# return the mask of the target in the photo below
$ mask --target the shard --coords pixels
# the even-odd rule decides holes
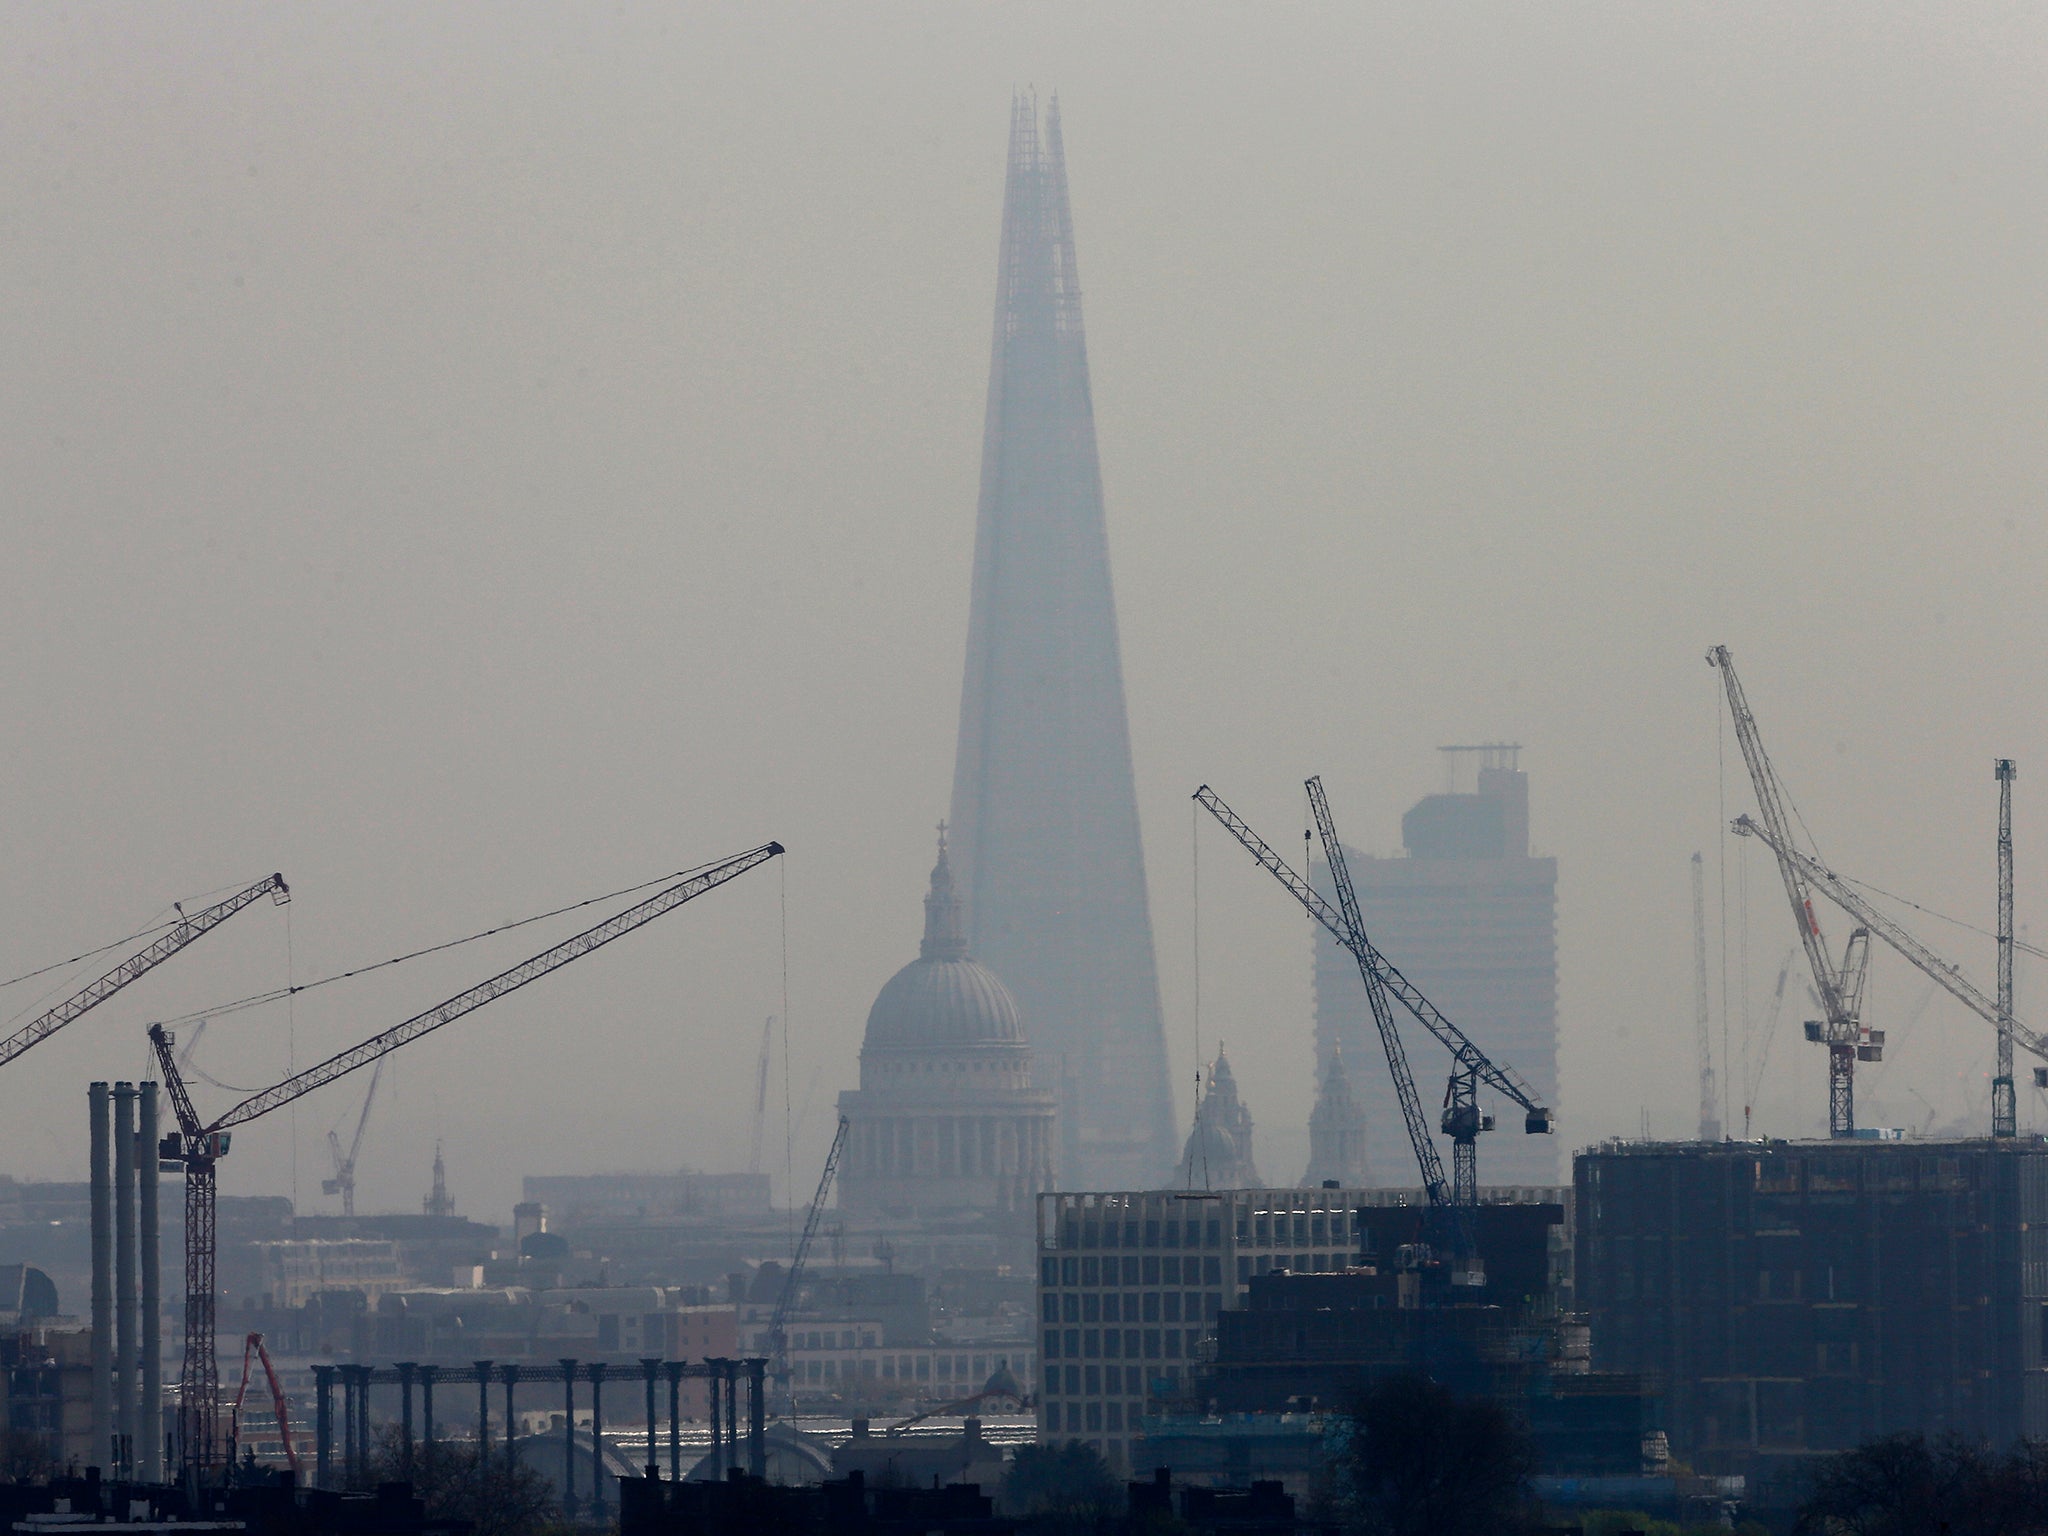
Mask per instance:
[[[1060,1095],[1063,1188],[1147,1189],[1167,1177],[1175,1162],[1172,1107],[1137,810],[1057,99],[1046,109],[1042,138],[1035,99],[1013,103],[969,633],[952,805],[954,848],[966,887],[972,951],[1016,993],[1044,1083]]]

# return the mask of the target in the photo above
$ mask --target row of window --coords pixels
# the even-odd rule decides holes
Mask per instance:
[[[1148,1323],[1214,1320],[1224,1303],[1220,1292],[1149,1291],[1141,1293],[1042,1293],[1042,1322],[1048,1323],[1144,1322]]]
[[[1203,1329],[1071,1329],[1045,1329],[1041,1358],[1045,1361],[1087,1359],[1182,1359],[1184,1338],[1187,1357],[1193,1357],[1199,1342],[1206,1334]]]
[[[1052,1399],[1062,1394],[1072,1397],[1167,1395],[1178,1389],[1182,1367],[1175,1365],[1145,1367],[1109,1365],[1069,1365],[1046,1368],[1044,1396],[1050,1408]]]
[[[1218,1256],[1134,1255],[1121,1257],[1047,1257],[1041,1260],[1041,1281],[1044,1288],[1114,1286],[1120,1283],[1127,1287],[1190,1284],[1222,1284],[1222,1259]]]
[[[967,1382],[977,1384],[984,1382],[993,1369],[991,1361],[1002,1357],[915,1353],[855,1359],[828,1358],[793,1361],[792,1368],[800,1378],[812,1383],[866,1380]]]
[[[1177,1220],[1103,1219],[1078,1220],[1070,1217],[1061,1224],[1059,1247],[1064,1250],[1163,1248],[1167,1249],[1222,1248],[1224,1223],[1218,1218]],[[1359,1231],[1357,1213],[1346,1211],[1269,1212],[1237,1217],[1234,1226],[1234,1239],[1239,1246],[1273,1247],[1344,1246]]]
[[[1060,1403],[1048,1403],[1044,1410],[1044,1428],[1047,1434],[1094,1432],[1121,1432],[1125,1427],[1125,1408],[1123,1403],[1115,1401],[1106,1402],[1093,1402],[1068,1404],[1063,1415]],[[1137,1429],[1139,1416],[1137,1407],[1133,1404],[1130,1415],[1130,1428]]]

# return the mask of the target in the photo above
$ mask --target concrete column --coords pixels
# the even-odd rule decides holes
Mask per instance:
[[[412,1362],[402,1362],[397,1364],[401,1390],[401,1434],[400,1443],[401,1465],[405,1477],[410,1481],[414,1472],[414,1437],[413,1390],[416,1367]]]
[[[644,1374],[647,1441],[646,1460],[644,1465],[645,1475],[650,1482],[659,1479],[656,1433],[656,1385],[662,1362],[658,1358],[642,1357],[639,1362]]]
[[[433,1458],[436,1435],[433,1390],[438,1368],[432,1365],[422,1365],[419,1370],[422,1393],[422,1424],[423,1460],[431,1464]]]
[[[592,1391],[593,1417],[593,1480],[591,1508],[599,1524],[604,1524],[606,1504],[604,1495],[602,1442],[603,1428],[601,1391],[606,1369],[603,1362],[593,1362],[588,1367]]]
[[[328,1365],[315,1365],[313,1369],[316,1388],[315,1429],[316,1460],[314,1486],[321,1488],[331,1487],[332,1442],[333,1423],[332,1412],[332,1391],[335,1367]]]
[[[564,1468],[563,1509],[566,1517],[573,1521],[577,1511],[575,1488],[576,1451],[574,1441],[575,1387],[578,1363],[574,1358],[563,1357],[559,1360],[565,1392],[564,1437],[563,1446]]]
[[[748,1431],[749,1471],[754,1478],[766,1480],[767,1472],[765,1445],[765,1376],[767,1361],[759,1356],[746,1360],[749,1377],[749,1427]]]
[[[159,1198],[159,1085],[151,1080],[141,1084],[136,1154],[139,1175],[138,1232],[140,1249],[141,1377],[137,1420],[141,1446],[141,1475],[144,1481],[161,1481],[164,1476],[161,1261]]]
[[[90,1465],[110,1470],[114,1415],[111,1391],[114,1346],[113,1187],[109,1085],[101,1081],[89,1084],[91,1303]]]
[[[474,1371],[478,1388],[477,1475],[480,1486],[487,1474],[489,1459],[489,1391],[493,1362],[486,1360],[474,1361]]]
[[[507,1363],[500,1367],[504,1388],[505,1438],[506,1449],[505,1460],[508,1473],[517,1466],[517,1424],[514,1391],[519,1374],[519,1366],[513,1363]]]
[[[680,1467],[680,1389],[684,1368],[683,1361],[668,1361],[665,1366],[669,1390],[668,1414],[670,1479],[679,1483],[683,1479]]]
[[[113,1140],[115,1191],[115,1340],[113,1402],[116,1451],[112,1471],[116,1477],[132,1476],[135,1445],[139,1350],[138,1325],[139,1282],[137,1260],[136,1088],[132,1082],[122,1081],[113,1085]]]

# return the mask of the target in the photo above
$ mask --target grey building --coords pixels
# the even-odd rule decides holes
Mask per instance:
[[[1176,1140],[1135,793],[1058,106],[1047,109],[1042,139],[1036,101],[1019,98],[1012,118],[970,619],[952,801],[953,850],[966,901],[968,949],[1014,991],[1036,1051],[1039,1082],[1059,1094],[1063,1179],[1096,1186],[1143,1187],[1170,1176]]]
[[[1039,1440],[1083,1439],[1126,1470],[1145,1418],[1171,1406],[1188,1407],[1213,1356],[1219,1315],[1241,1304],[1253,1277],[1281,1269],[1304,1274],[1343,1272],[1366,1248],[1387,1252],[1420,1234],[1419,1190],[1269,1189],[1171,1190],[1113,1193],[1046,1193],[1038,1199]],[[1492,1204],[1560,1206],[1562,1190],[1483,1190],[1481,1199]]]
[[[2048,1432],[2048,1370],[2042,1348],[2048,1325],[2048,1141],[2032,1139],[1956,1142],[1611,1143],[1575,1158],[1577,1304],[1588,1320],[1595,1369],[1641,1373],[1661,1390],[1673,1454],[1705,1472],[1767,1472],[1773,1463],[1851,1447],[1871,1437],[1902,1431],[1948,1432],[1995,1444]]]
[[[1521,1074],[1547,1106],[1558,1107],[1556,907],[1557,861],[1530,855],[1528,782],[1512,746],[1446,750],[1459,757],[1479,751],[1476,791],[1430,795],[1403,816],[1404,857],[1380,857],[1346,848],[1346,858],[1371,942],[1491,1057]],[[1378,1180],[1401,1183],[1413,1176],[1414,1162],[1396,1096],[1380,1063],[1384,1057],[1353,958],[1318,927],[1313,942],[1318,1074],[1326,1075],[1340,1049],[1365,1123],[1365,1157]],[[1483,1092],[1482,1101],[1503,1129],[1480,1140],[1480,1177],[1489,1184],[1550,1184],[1558,1179],[1557,1138],[1522,1135],[1520,1108]],[[1449,1060],[1427,1033],[1395,1008],[1419,1086],[1432,1101]],[[1327,869],[1316,866],[1317,884],[1328,890]]]

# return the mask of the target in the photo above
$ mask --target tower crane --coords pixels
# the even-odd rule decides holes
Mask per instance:
[[[1710,1007],[1702,855],[1696,851],[1691,857],[1691,873],[1694,925],[1696,1051],[1700,1090],[1699,1140],[1709,1142],[1721,1140],[1722,1128],[1710,1034]]]
[[[778,1384],[778,1393],[790,1392],[791,1371],[788,1358],[787,1321],[793,1309],[807,1262],[849,1135],[849,1120],[842,1114],[809,1210],[804,1228],[793,1256],[791,1266],[768,1328],[768,1346],[772,1372]]]
[[[1319,777],[1305,783],[1341,905],[1335,908],[1301,875],[1296,872],[1205,784],[1192,797],[1223,825],[1358,962],[1438,1237],[1454,1248],[1453,1281],[1484,1283],[1473,1234],[1472,1212],[1477,1202],[1476,1137],[1494,1124],[1477,1104],[1477,1086],[1482,1081],[1523,1108],[1527,1134],[1549,1133],[1554,1115],[1516,1073],[1493,1062],[1382,955],[1366,937],[1345,858]],[[1453,1068],[1446,1090],[1440,1127],[1454,1142],[1454,1180],[1447,1188],[1440,1157],[1431,1137],[1388,1000],[1394,998],[1453,1055]]]
[[[2010,775],[2001,779],[2000,864],[2000,969],[1997,997],[1989,996],[1971,982],[1959,966],[1935,953],[1894,919],[1874,907],[1842,877],[1813,856],[1795,848],[1781,851],[1768,830],[1747,816],[1737,817],[1731,828],[1741,835],[1754,836],[1795,865],[1807,881],[1998,1032],[2000,1045],[1998,1074],[1993,1081],[1993,1136],[2016,1134],[2016,1113],[2013,1101],[2011,1051],[2015,1041],[2041,1060],[2048,1061],[2048,1040],[2013,1017],[2011,999]],[[2009,770],[2010,760],[1998,760]]]
[[[0,1041],[0,1067],[8,1063],[133,982],[266,894],[279,906],[290,901],[289,889],[282,875],[274,873],[226,899],[189,915],[179,908],[179,919],[169,930],[91,984]]]
[[[1796,849],[1784,808],[1784,797],[1726,646],[1715,646],[1707,654],[1707,663],[1719,669],[1727,703],[1763,820],[1800,939],[1812,973],[1824,1018],[1806,1023],[1807,1039],[1826,1044],[1829,1054],[1829,1132],[1832,1137],[1848,1137],[1854,1134],[1854,1073],[1856,1062],[1882,1060],[1883,1032],[1866,1029],[1860,1017],[1869,950],[1869,929],[1852,930],[1839,963],[1832,960],[1813,905],[1808,877],[1790,850]]]
[[[218,1163],[230,1150],[233,1130],[286,1105],[460,1017],[538,979],[784,852],[782,845],[773,841],[734,857],[698,869],[621,912],[395,1026],[247,1098],[210,1122],[199,1117],[179,1068],[173,1035],[158,1023],[148,1033],[177,1127],[159,1143],[160,1167],[185,1174],[185,1329],[179,1405],[181,1458],[187,1466],[209,1474],[219,1465],[219,1382],[215,1359],[216,1185]]]
[[[322,1193],[328,1195],[341,1195],[344,1217],[354,1217],[355,1169],[365,1130],[381,1077],[382,1065],[381,1060],[373,1072],[350,1147],[344,1156],[337,1133],[330,1128],[327,1136],[330,1153],[335,1167],[335,1177],[322,1181]]]

